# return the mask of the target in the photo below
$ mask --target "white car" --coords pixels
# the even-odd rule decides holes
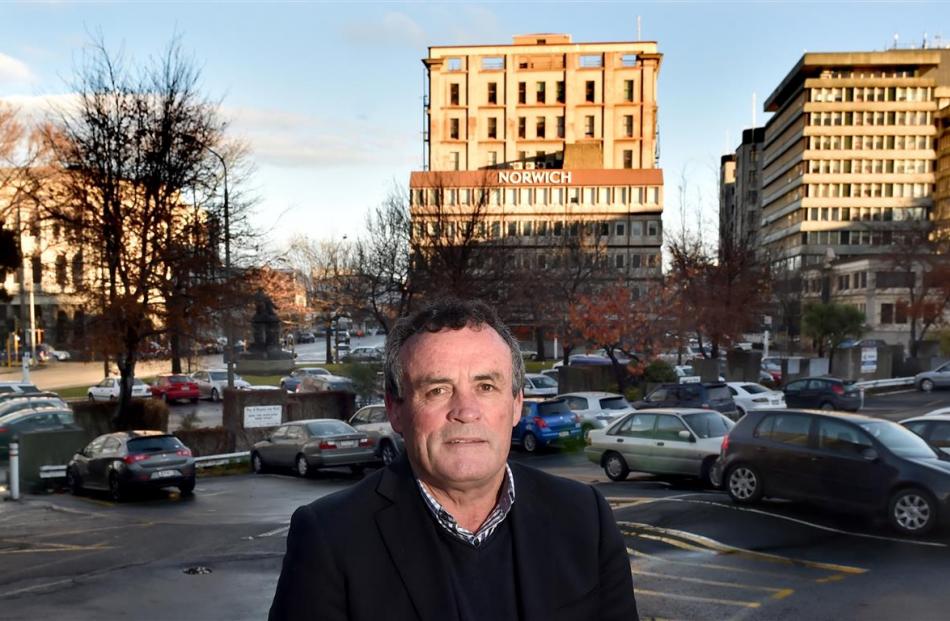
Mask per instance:
[[[348,422],[352,427],[366,434],[373,440],[376,456],[387,466],[399,456],[404,450],[404,441],[402,436],[393,429],[389,421],[383,404],[374,404],[362,408],[355,413]]]
[[[710,473],[720,451],[723,438],[733,426],[733,422],[718,412],[708,410],[687,408],[670,408],[636,412],[623,418],[606,429],[596,429],[589,432],[585,454],[589,460],[604,468],[606,474],[612,481],[623,481],[631,470],[662,475],[685,475],[700,478],[705,484],[711,484]]]
[[[578,392],[558,395],[557,397],[565,400],[569,409],[581,418],[582,429],[585,435],[590,429],[604,429],[621,417],[635,410],[623,395],[606,392]]]
[[[109,377],[104,379],[98,384],[89,388],[87,392],[88,399],[91,401],[101,401],[118,400],[121,389],[121,378],[117,377]],[[149,385],[139,379],[135,378],[133,380],[131,394],[132,398],[151,398],[151,391]]]
[[[553,397],[557,394],[558,388],[558,382],[547,375],[530,373],[525,375],[524,396],[529,398],[540,397]]]
[[[191,378],[198,386],[201,398],[209,398],[213,401],[219,401],[224,393],[224,390],[228,385],[226,369],[211,369],[206,371],[199,371],[192,374]],[[247,390],[251,385],[236,374],[234,376],[234,387],[238,389]]]
[[[770,389],[757,383],[745,382],[726,382],[735,403],[739,418],[743,417],[749,411],[759,409],[768,409],[787,408],[783,392]]]
[[[934,450],[943,453],[945,458],[950,458],[950,408],[942,408],[920,416],[914,417],[900,421],[901,425],[923,438]]]

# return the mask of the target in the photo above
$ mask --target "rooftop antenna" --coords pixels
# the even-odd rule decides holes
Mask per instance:
[[[928,47],[928,36],[926,32],[924,32],[923,35],[922,49],[927,49]]]
[[[900,34],[896,33],[893,36],[893,41],[894,41],[893,45],[893,49],[898,49],[899,35]]]
[[[637,19],[637,40],[640,41],[642,40],[642,33],[641,35],[642,27],[642,18],[638,14]]]

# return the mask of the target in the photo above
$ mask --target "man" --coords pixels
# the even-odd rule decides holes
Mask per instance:
[[[386,408],[393,427],[405,437],[406,455],[352,487],[297,509],[292,519],[282,571],[269,619],[476,621],[634,620],[638,618],[627,551],[607,503],[594,488],[507,462],[512,428],[521,416],[524,367],[517,342],[488,305],[452,300],[435,304],[396,324],[388,337],[385,362]]]

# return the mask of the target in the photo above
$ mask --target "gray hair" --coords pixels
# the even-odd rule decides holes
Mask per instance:
[[[400,318],[389,332],[386,345],[384,365],[385,387],[387,395],[400,401],[403,397],[401,352],[405,344],[412,336],[425,332],[435,333],[445,329],[458,330],[468,327],[476,327],[487,326],[495,330],[508,346],[511,353],[512,371],[512,392],[515,397],[523,390],[525,375],[525,368],[519,344],[491,306],[477,300],[465,301],[455,298],[446,298],[432,303],[414,314],[407,317]]]

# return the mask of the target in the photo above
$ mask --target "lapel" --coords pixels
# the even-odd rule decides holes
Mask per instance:
[[[414,479],[407,459],[404,454],[400,459],[384,471],[376,490],[379,494],[393,503],[377,512],[376,520],[381,536],[420,619],[424,621],[457,621],[457,611],[447,573],[442,568],[442,558],[438,551],[441,545]]]
[[[544,512],[544,499],[538,497],[527,476],[519,476],[523,471],[515,465],[511,468],[515,479],[516,501],[508,517],[511,521],[515,569],[516,585],[519,595],[521,617],[522,621],[543,621],[552,617],[550,610],[552,594],[551,587],[552,569],[556,575],[556,567],[550,562],[554,559],[545,553],[545,548],[553,542],[550,530],[550,520],[556,518]]]

